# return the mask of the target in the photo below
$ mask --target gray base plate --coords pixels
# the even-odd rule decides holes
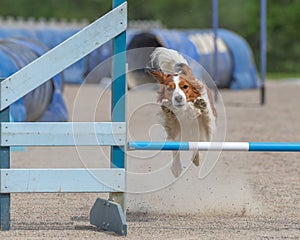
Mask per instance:
[[[127,231],[126,220],[122,209],[120,205],[120,204],[111,201],[98,198],[94,204],[90,212],[90,223],[100,229],[108,231],[114,232],[119,235],[127,235]]]

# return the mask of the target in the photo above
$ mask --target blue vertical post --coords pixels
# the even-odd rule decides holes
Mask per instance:
[[[9,230],[10,228],[10,194],[8,193],[0,193],[0,230],[2,231]],[[0,169],[5,169],[10,168],[10,147],[1,147],[0,145]],[[0,111],[0,123],[3,122],[9,122],[9,108],[3,109],[5,110]],[[0,130],[0,138],[1,136],[1,128]],[[4,79],[0,79],[0,83],[2,80]]]
[[[113,70],[112,74],[113,78],[112,87],[112,103],[111,114],[113,122],[126,122],[125,109],[126,80],[126,31],[113,38]],[[125,156],[124,147],[113,146],[111,149],[111,167],[116,168],[125,168]],[[110,198],[114,201],[120,204],[125,212],[125,200],[124,193],[111,193]],[[125,2],[125,0],[112,0],[112,7],[114,8]]]
[[[260,3],[260,60],[261,80],[261,105],[264,105],[265,103],[265,88],[266,70],[266,14],[267,16],[266,10],[267,4],[267,0],[261,0]]]
[[[216,85],[215,90],[215,99],[217,102],[217,98],[218,94],[217,92],[218,78],[218,45],[217,47],[218,29],[218,0],[212,0],[212,21],[214,37],[213,40],[214,45],[213,64],[213,78]]]

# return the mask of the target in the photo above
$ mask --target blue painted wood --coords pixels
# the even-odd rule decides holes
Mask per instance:
[[[66,68],[82,58],[100,46],[125,30],[127,25],[127,4],[124,3],[102,17],[65,41],[49,51],[45,54],[3,81],[0,85],[0,110],[2,110],[11,104],[15,101],[34,89]]]
[[[126,122],[126,115],[125,111],[126,107],[126,87],[127,89],[126,80],[126,30],[113,39],[113,70],[112,74],[113,78],[112,87],[112,106],[111,113],[113,122],[118,121],[122,121]],[[113,146],[111,148],[111,168],[125,168],[126,163],[125,162],[126,160],[125,147]],[[110,200],[120,204],[123,210],[124,217],[126,220],[126,201],[124,192],[117,193],[110,193]],[[124,0],[112,0],[112,7],[115,8],[124,3]]]
[[[35,193],[40,192],[44,193],[57,192],[120,192],[125,190],[125,169],[1,169],[0,190],[1,193]]]
[[[112,95],[112,110],[111,108],[112,121],[124,122],[126,121],[125,116],[125,105],[126,83],[126,30],[121,33],[113,39],[113,72]],[[111,149],[111,167],[125,168],[125,158],[124,147],[119,147],[113,146]],[[124,4],[125,0],[113,0],[112,2],[113,8],[117,8],[119,5]]]
[[[9,230],[10,228],[10,194],[6,193],[0,193],[0,230]],[[10,147],[1,147],[0,145],[0,170],[5,169],[9,169],[10,167]],[[0,122],[8,122],[9,120],[9,108],[3,109],[5,110],[0,111]],[[1,128],[0,130],[0,139],[1,137]],[[1,82],[4,79],[0,79]]]
[[[0,109],[3,110],[15,101],[75,62],[94,50],[113,37],[118,35],[114,40],[115,48],[117,53],[124,51],[123,57],[116,57],[114,63],[114,79],[116,80],[112,92],[116,93],[112,98],[113,103],[112,112],[112,116],[113,122],[125,122],[125,101],[120,96],[125,97],[126,87],[126,80],[125,76],[126,64],[126,57],[125,53],[126,47],[127,5],[124,0],[117,0],[113,2],[114,10],[107,14],[44,55],[0,83]],[[99,170],[73,169],[68,171],[65,169],[5,169],[7,163],[1,159],[0,172],[0,196],[1,230],[8,230],[9,226],[9,201],[9,192],[116,192],[116,197],[121,196],[121,201],[118,201],[125,211],[124,190],[125,192],[125,169],[104,169],[99,176]],[[124,148],[114,147],[112,159],[118,159],[118,167],[124,164]],[[41,134],[39,131],[28,131],[28,124],[22,132],[29,138]],[[5,150],[10,148],[2,146],[0,149],[0,156],[5,155]],[[25,136],[20,136],[20,128],[15,139],[25,139]],[[4,129],[14,128],[16,125],[3,125]],[[117,175],[105,177],[108,173],[118,173],[118,177]],[[49,135],[41,137],[41,139],[49,141]],[[64,138],[69,135],[59,129]],[[119,215],[125,219],[125,215],[120,211]],[[8,122],[8,119],[0,119],[3,122]],[[3,142],[9,142],[11,139],[4,139]],[[40,131],[46,130],[44,125]],[[115,106],[120,102],[119,109]],[[124,226],[126,230],[126,223],[124,219]],[[124,75],[119,77],[119,72]],[[7,135],[11,131],[7,130]],[[62,125],[55,126],[60,128]],[[26,125],[17,125],[23,127]],[[109,181],[113,181],[112,185]]]
[[[101,123],[94,122],[90,123],[80,122],[56,122],[42,122],[38,123],[24,122],[17,122],[5,123],[1,122],[1,146],[76,146],[74,145],[87,146],[109,145],[124,146],[126,143],[126,125],[122,122],[99,122]]]

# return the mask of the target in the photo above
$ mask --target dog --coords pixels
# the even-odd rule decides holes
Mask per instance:
[[[160,83],[160,87],[158,91],[158,101],[161,105],[160,117],[161,123],[167,134],[167,141],[211,141],[216,128],[216,124],[217,112],[215,108],[211,91],[204,82],[195,78],[191,69],[188,64],[187,60],[180,54],[177,51],[161,47],[157,47],[150,56],[150,67],[146,70],[150,74]],[[171,170],[175,178],[179,177],[182,172],[182,167],[179,151],[173,151],[173,158]],[[193,152],[192,161],[196,167],[200,165],[200,158],[198,150]]]

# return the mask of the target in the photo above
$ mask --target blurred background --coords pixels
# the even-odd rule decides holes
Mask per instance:
[[[300,20],[300,1],[296,0],[267,0],[267,31],[268,35],[267,46],[267,69],[269,73],[278,73],[292,75],[299,73],[300,51],[300,33],[298,27]],[[212,16],[211,1],[205,0],[128,0],[129,21],[138,20],[154,20],[159,21],[164,28],[189,29],[193,28],[202,29],[211,28],[211,20]],[[52,19],[71,21],[76,18],[79,21],[85,19],[90,22],[107,12],[111,7],[111,0],[1,0],[0,17],[5,18],[11,16],[15,18],[24,18],[25,20],[31,18],[47,20],[48,21]],[[258,62],[259,56],[259,13],[260,11],[259,0],[248,1],[240,0],[221,0],[219,3],[219,26],[236,32],[247,40],[253,50],[255,62]]]
[[[219,28],[216,43],[218,52],[214,56],[214,33],[212,29],[212,21],[213,11],[212,0],[128,0],[127,62],[129,67],[128,82],[129,88],[155,81],[150,77],[145,75],[144,68],[149,62],[149,56],[154,47],[162,46],[177,50],[186,57],[197,78],[203,78],[199,69],[199,63],[212,76],[218,88],[243,89],[254,89],[262,86],[260,78],[260,0],[247,1],[241,0],[218,0],[218,6]],[[1,0],[0,17],[0,78],[6,78],[41,55],[62,42],[92,22],[111,10],[112,0]],[[64,83],[81,84],[85,82],[110,84],[111,80],[111,69],[112,41],[109,41],[50,80],[11,106],[11,115],[13,121],[68,121],[68,115],[62,94]],[[300,33],[297,27],[300,21],[300,0],[267,0],[267,79],[299,79],[300,73],[299,67],[300,57]],[[138,52],[128,50],[143,49]]]

